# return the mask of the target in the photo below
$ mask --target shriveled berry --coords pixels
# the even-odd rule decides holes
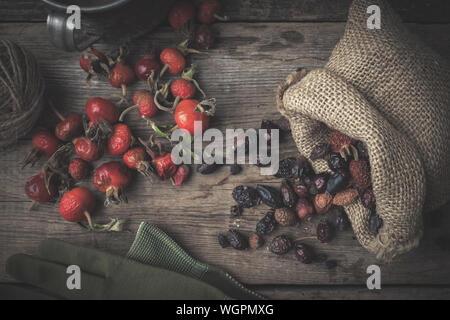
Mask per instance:
[[[296,158],[291,157],[281,160],[279,164],[279,170],[275,175],[277,178],[292,179],[310,175],[313,174],[313,171],[310,164],[305,157]]]
[[[295,213],[292,209],[288,208],[280,208],[275,210],[275,219],[279,225],[284,226],[294,226],[297,221],[297,217]]]
[[[197,170],[198,173],[205,175],[210,174],[214,172],[219,169],[221,165],[215,163],[211,164],[209,164],[203,163],[205,164],[198,165]]]
[[[358,191],[357,190],[353,188],[349,188],[349,189],[344,190],[337,193],[333,199],[333,204],[339,206],[347,206],[355,202],[359,195]]]
[[[326,191],[331,194],[335,194],[343,190],[347,187],[348,183],[348,177],[342,172],[337,172],[331,176],[328,181]]]
[[[264,239],[259,235],[255,233],[249,237],[249,244],[250,248],[255,249],[257,249],[264,245]]]
[[[334,129],[330,136],[329,141],[329,145],[332,152],[334,152],[339,153],[342,149],[347,148],[355,141],[350,137],[341,132],[335,130]]]
[[[90,170],[88,162],[80,158],[75,158],[70,161],[69,168],[69,173],[73,179],[79,181],[85,179],[89,174]]]
[[[339,169],[346,169],[348,165],[344,158],[343,159],[339,153],[331,153],[329,158],[327,162],[328,163],[328,167],[333,171],[337,171]]]
[[[283,207],[283,203],[280,192],[274,188],[269,186],[261,185],[257,185],[256,189],[258,193],[260,198],[263,202],[265,204],[274,209],[280,208]]]
[[[309,193],[308,188],[304,182],[299,179],[295,179],[293,183],[293,189],[295,193],[296,193],[298,197],[308,197],[309,195]]]
[[[270,251],[275,254],[280,255],[286,254],[292,247],[292,242],[288,236],[284,235],[280,235],[274,238],[273,238],[269,246]]]
[[[310,155],[310,159],[314,161],[320,159],[324,159],[326,155],[330,154],[329,153],[329,147],[327,143],[319,143],[321,144],[317,144],[313,149]]]
[[[369,159],[369,155],[367,147],[365,143],[361,141],[357,141],[355,144],[355,146],[357,149],[359,157],[363,159]]]
[[[232,175],[236,175],[240,173],[242,169],[238,164],[234,164],[230,166],[230,172]]]
[[[220,234],[218,236],[218,241],[221,247],[224,248],[228,247],[231,244],[228,241],[227,237],[225,236],[226,235]]]
[[[331,209],[330,214],[330,220],[333,225],[334,225],[335,229],[339,231],[344,231],[350,228],[350,222],[347,215],[344,210],[343,207],[337,206],[335,206]]]
[[[234,249],[241,250],[248,248],[248,238],[246,237],[237,230],[235,229],[231,229],[227,234],[227,239],[230,244]]]
[[[313,262],[314,260],[314,252],[311,247],[305,244],[300,243],[296,243],[295,246],[295,250],[296,258],[301,262],[305,264],[309,264]]]
[[[318,240],[323,243],[327,243],[331,241],[333,239],[334,235],[334,228],[330,223],[326,222],[322,222],[317,225],[317,232],[316,230]]]
[[[211,48],[214,44],[215,40],[215,36],[214,33],[208,25],[204,24],[199,26],[198,26],[195,31],[195,37],[194,39],[197,46],[201,49],[207,49]]]
[[[260,235],[264,235],[269,234],[275,229],[276,225],[276,223],[273,212],[270,212],[266,214],[264,218],[259,221],[256,226],[256,232]]]
[[[364,191],[361,197],[362,203],[364,207],[368,209],[372,209],[375,208],[376,203],[374,194],[372,189],[368,189]]]
[[[233,190],[232,195],[237,204],[245,208],[249,208],[255,206],[259,203],[259,196],[257,191],[253,188],[246,186],[242,186],[242,185],[237,187]]]
[[[321,194],[317,194],[314,198],[314,205],[315,211],[319,214],[323,214],[327,213],[330,209],[332,205],[333,201],[333,196],[332,196],[328,193],[325,193]]]
[[[381,217],[374,211],[372,211],[369,217],[369,229],[371,232],[378,233],[379,229],[383,226],[383,221]]]
[[[309,218],[313,215],[314,211],[313,205],[312,205],[311,201],[307,198],[299,198],[296,207],[296,212],[299,218],[301,219],[305,219]]]
[[[317,191],[317,193],[322,193],[326,191],[327,183],[330,176],[329,173],[325,172],[318,174],[312,178],[312,181]]]
[[[369,165],[368,161],[364,160],[352,160],[350,163],[349,167],[349,171],[353,180],[353,181],[357,186],[363,190],[367,189],[371,184],[370,166]]]
[[[238,205],[234,205],[236,206],[232,206],[230,210],[230,216],[234,218],[237,217],[241,216],[242,212],[242,207]]]
[[[281,191],[282,198],[283,202],[286,207],[291,208],[295,207],[296,203],[297,203],[298,197],[297,195],[292,188],[287,180],[284,180],[281,185],[280,191]]]

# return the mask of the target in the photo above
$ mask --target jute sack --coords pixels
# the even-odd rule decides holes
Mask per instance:
[[[346,208],[355,233],[361,245],[377,255],[378,259],[389,260],[418,246],[423,233],[422,214],[434,210],[446,203],[450,197],[450,68],[448,63],[408,32],[385,0],[355,0],[351,6],[344,36],[335,48],[326,67],[309,72],[301,71],[290,75],[278,89],[277,98],[278,110],[290,120],[294,139],[301,154],[309,156],[313,147],[319,142],[327,142],[331,127],[366,143],[369,153],[373,189],[376,199],[376,211],[385,222],[377,234],[370,232],[368,225],[370,211],[364,208],[360,200]],[[378,5],[381,10],[381,29],[368,29],[367,24],[367,8],[371,5]],[[326,161],[320,160],[313,163],[318,172],[327,170]]]

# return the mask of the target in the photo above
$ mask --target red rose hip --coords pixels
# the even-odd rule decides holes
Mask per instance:
[[[89,189],[82,187],[78,187],[71,190],[64,195],[60,201],[59,210],[60,215],[66,220],[70,222],[81,222],[87,220],[92,230],[93,226],[90,214],[92,213],[95,208],[96,203],[94,195]]]

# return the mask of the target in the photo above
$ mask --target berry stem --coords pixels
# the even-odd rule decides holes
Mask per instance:
[[[224,22],[229,21],[229,17],[227,16],[221,16],[217,14],[214,14],[214,17],[218,20],[222,22]]]
[[[169,66],[168,64],[165,64],[161,71],[159,75],[160,78],[162,78],[167,70],[168,70]]]
[[[94,227],[91,217],[90,213],[88,211],[84,211],[84,214],[88,222],[88,224],[92,231],[94,231]]]
[[[125,97],[126,97],[127,91],[126,85],[124,84],[121,85],[122,92],[122,96]]]
[[[49,103],[49,104],[52,110],[61,121],[64,121],[65,119],[65,117],[57,110],[56,109],[54,105],[50,100]]]
[[[134,105],[132,106],[131,106],[125,109],[121,114],[119,118],[119,122],[123,122],[124,119],[127,113],[129,113],[129,112],[138,108],[138,105]]]

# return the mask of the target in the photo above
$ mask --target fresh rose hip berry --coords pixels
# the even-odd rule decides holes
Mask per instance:
[[[144,55],[142,59],[137,62],[135,66],[135,73],[139,80],[147,80],[154,71],[155,76],[156,75],[160,73],[162,67],[161,66],[160,62],[156,59],[154,55],[153,55],[148,54]]]
[[[124,162],[129,168],[139,170],[137,171],[145,176],[151,176],[151,168],[150,164],[146,159],[146,153],[143,148],[139,147],[137,147],[127,151],[123,156],[123,160]]]
[[[207,50],[213,46],[215,42],[215,36],[213,32],[209,26],[205,24],[202,24],[196,28],[194,41],[198,48]]]
[[[65,194],[62,198],[60,202],[59,209],[60,215],[66,220],[70,222],[81,222],[87,220],[92,230],[93,226],[90,214],[94,211],[96,203],[94,194],[88,189],[83,187],[79,187],[71,190]]]
[[[171,83],[170,88],[172,95],[176,98],[185,99],[189,99],[195,96],[196,90],[195,86],[191,81],[181,78],[175,80]]]
[[[175,112],[175,120],[179,128],[186,130],[192,135],[194,135],[194,126],[195,122],[199,122],[201,127],[201,132],[204,132],[209,126],[209,117],[208,112],[202,112],[202,108],[198,100],[193,100],[190,99],[186,100],[182,100],[177,106]]]
[[[169,23],[175,30],[179,30],[189,21],[193,21],[195,18],[195,6],[189,1],[182,1],[178,1],[174,4],[169,12],[168,17]]]
[[[119,110],[114,103],[110,101],[100,97],[95,97],[88,100],[85,106],[85,111],[90,120],[95,124],[101,119],[105,120],[111,125],[115,124],[118,120],[120,115]]]
[[[135,80],[136,76],[133,69],[127,65],[120,61],[118,61],[110,71],[109,77],[109,81],[112,86],[116,88],[122,88],[122,95],[126,97],[126,85],[131,83]]]
[[[78,157],[86,161],[91,162],[99,160],[103,156],[104,148],[103,144],[94,142],[89,139],[85,137],[80,137],[73,140],[75,147],[75,152]]]
[[[82,135],[83,133],[83,120],[81,115],[77,114],[69,114],[66,118],[61,118],[61,122],[58,123],[55,128],[55,136],[60,140],[66,142],[70,141]]]
[[[225,21],[228,19],[219,15],[222,13],[222,6],[219,0],[204,0],[200,5],[198,9],[197,18],[198,21],[203,24],[212,24],[216,19],[221,21]]]
[[[56,195],[57,189],[51,178],[49,182],[47,189],[45,181],[45,176],[43,172],[36,175],[31,177],[26,181],[25,186],[25,192],[28,197],[32,200],[39,203],[43,203],[48,202],[54,199],[55,195]]]
[[[112,135],[109,137],[107,145],[108,151],[111,155],[123,155],[130,147],[132,143],[133,139],[132,134],[130,129],[127,125],[119,123],[114,126]]]
[[[180,186],[188,179],[190,172],[190,167],[187,165],[180,165],[177,169],[177,170],[174,176],[171,178],[175,186]]]
[[[106,193],[105,206],[109,206],[111,204],[119,204],[122,202],[127,202],[126,198],[123,191],[129,184],[132,178],[132,173],[124,163],[114,161],[112,162],[105,163],[96,169],[95,168],[93,179],[93,185],[100,191]]]
[[[86,72],[90,73],[94,73],[96,71],[91,68],[95,68],[98,63],[101,62],[105,63],[108,61],[107,60],[104,54],[97,50],[93,49],[88,49],[88,50],[82,53],[79,63],[80,63],[80,67]]]
[[[174,176],[177,170],[177,166],[173,163],[171,153],[162,156],[160,156],[153,158],[152,162],[157,171],[158,175],[162,180],[166,180]]]
[[[154,101],[154,96],[150,91],[146,90],[139,90],[134,93],[133,100],[134,105],[124,110],[120,116],[119,121],[123,121],[127,113],[133,110],[138,109],[141,117],[145,119],[149,119],[153,117],[158,113],[158,109]]]
[[[61,143],[50,131],[44,129],[38,131],[33,134],[32,139],[32,145],[33,149],[27,155],[22,164],[22,168],[29,164],[33,165],[41,156],[50,157],[57,151]]]
[[[90,168],[88,162],[80,158],[75,158],[73,159],[72,159],[69,165],[69,173],[72,178],[77,181],[79,181],[84,179],[88,176],[90,172]]]
[[[160,59],[164,66],[160,74],[161,78],[164,74],[167,69],[171,75],[176,75],[182,73],[186,66],[186,62],[185,58],[181,52],[175,48],[167,48],[162,51],[160,55]]]

